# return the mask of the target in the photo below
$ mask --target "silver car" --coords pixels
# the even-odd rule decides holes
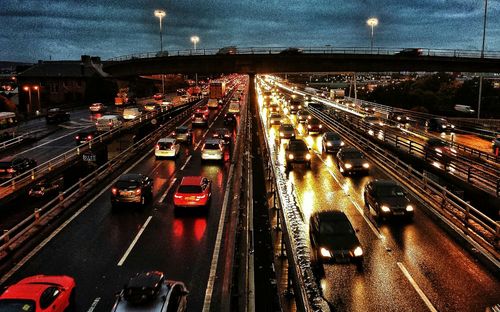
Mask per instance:
[[[202,148],[201,155],[202,161],[210,160],[214,160],[223,161],[224,159],[224,145],[222,140],[218,139],[207,139],[204,144]]]

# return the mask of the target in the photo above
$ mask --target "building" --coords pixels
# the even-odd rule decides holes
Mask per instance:
[[[102,64],[99,57],[91,57],[87,55],[82,55],[81,60],[75,61],[41,61],[18,74],[19,98],[18,112],[23,113],[33,114],[37,111],[42,113],[51,107],[73,107],[82,105],[86,105],[93,102],[111,102],[116,92],[115,84],[102,69]]]

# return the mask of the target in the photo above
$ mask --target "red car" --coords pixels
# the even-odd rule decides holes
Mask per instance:
[[[0,311],[17,311],[36,312],[41,311],[61,312],[75,307],[74,298],[74,291],[76,285],[74,279],[68,276],[58,276],[36,275],[37,276],[28,277],[20,281],[16,284],[9,286],[0,297]]]
[[[208,206],[211,196],[211,181],[207,178],[199,176],[188,176],[183,178],[179,186],[174,194],[174,207],[197,207]]]
[[[199,112],[203,113],[207,118],[209,114],[209,109],[207,105],[205,105],[198,107],[196,110],[196,112]]]

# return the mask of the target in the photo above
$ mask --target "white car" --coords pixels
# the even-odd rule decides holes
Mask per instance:
[[[105,115],[97,119],[96,124],[97,131],[103,132],[105,131],[109,131],[114,128],[119,127],[122,125],[122,121],[121,121],[119,116],[115,115]]]
[[[178,154],[180,150],[180,145],[175,138],[160,138],[155,147],[155,153],[156,159],[158,159],[162,157],[177,157]]]
[[[125,108],[123,112],[123,118],[127,120],[132,120],[140,116],[141,114],[138,108]]]
[[[224,159],[224,145],[221,139],[207,139],[204,144],[202,148],[201,155],[202,161],[207,160],[216,160],[223,161]]]
[[[95,113],[104,112],[106,108],[102,103],[92,103],[89,107],[89,109],[91,113]]]

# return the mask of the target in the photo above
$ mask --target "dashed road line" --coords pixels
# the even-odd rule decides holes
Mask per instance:
[[[165,199],[170,190],[174,184],[176,182],[177,178],[173,178],[173,179],[168,187],[164,193],[161,197],[159,201],[159,203],[162,203]]]
[[[192,155],[188,155],[190,156],[187,158],[185,163],[184,164],[180,169],[180,171],[184,170],[186,166],[192,157]]]
[[[397,264],[400,269],[413,287],[424,302],[430,311],[435,312],[437,312],[437,310],[432,304],[428,298],[415,281],[410,274],[403,264],[401,262],[397,262]]]
[[[149,216],[141,228],[128,248],[125,253],[120,260],[117,265],[118,266],[122,266],[125,261],[135,245],[144,231],[151,220],[153,216]]]

